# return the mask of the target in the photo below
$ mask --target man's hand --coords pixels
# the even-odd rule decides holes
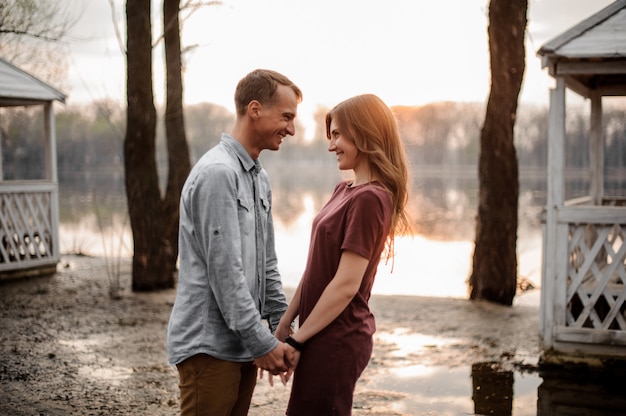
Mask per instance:
[[[259,357],[254,360],[254,364],[260,368],[269,372],[270,374],[275,375],[288,371],[289,367],[289,363],[293,362],[293,350],[287,345],[281,342],[280,342],[274,349],[264,356]]]
[[[281,343],[278,345],[284,347],[285,353],[283,363],[287,368],[285,371],[274,372],[271,370],[260,365],[261,359],[268,356],[278,349],[278,347],[265,356],[257,358],[254,362],[259,368],[259,379],[262,379],[264,371],[268,371],[268,380],[270,385],[273,386],[273,378],[276,374],[279,376],[283,385],[286,385],[293,373],[300,357],[300,352],[287,344]]]

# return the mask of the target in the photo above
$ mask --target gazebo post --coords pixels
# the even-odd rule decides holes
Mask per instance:
[[[4,172],[3,159],[4,159],[2,150],[2,146],[0,144],[0,182],[4,181]],[[0,118],[2,117],[2,113],[0,113]]]
[[[52,258],[60,258],[59,229],[58,173],[57,164],[56,127],[52,100],[44,106],[44,118],[46,148],[46,179],[50,180],[55,185],[51,195],[50,207],[51,211],[51,236],[52,240],[51,244],[52,254]]]
[[[590,196],[594,205],[602,205],[602,201],[604,194],[604,153],[603,138],[602,115],[602,96],[598,90],[593,90],[591,94],[590,137],[589,148],[590,146]]]
[[[541,296],[541,331],[544,348],[551,348],[553,344],[553,329],[555,325],[555,310],[557,305],[553,304],[558,287],[557,283],[559,271],[555,262],[558,258],[557,223],[557,216],[558,208],[563,205],[564,197],[564,172],[565,122],[565,84],[562,77],[556,77],[556,87],[550,91],[549,125],[548,134],[548,172],[546,218],[544,241],[544,255],[543,270],[544,268]]]
[[[46,179],[56,183],[58,182],[57,173],[56,141],[55,127],[55,123],[52,105],[51,101],[44,106],[45,152],[45,171]]]

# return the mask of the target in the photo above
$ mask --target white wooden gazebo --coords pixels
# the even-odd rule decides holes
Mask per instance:
[[[4,180],[2,160],[0,156],[0,279],[24,275],[43,274],[55,271],[60,258],[58,228],[58,190],[55,127],[53,108],[53,101],[65,102],[65,95],[34,77],[0,58],[0,107],[29,106],[42,106],[44,115],[45,165],[45,177],[40,180]]]
[[[555,87],[550,91],[547,201],[543,239],[541,322],[542,361],[546,363],[582,362],[594,366],[602,366],[610,359],[626,360],[626,197],[606,197],[604,193],[604,157],[603,96],[626,96],[626,0],[618,0],[542,46],[537,53],[542,57],[543,66],[555,80]],[[566,89],[586,98],[590,104],[589,152],[590,156],[589,183],[589,196],[565,201],[565,161]]]

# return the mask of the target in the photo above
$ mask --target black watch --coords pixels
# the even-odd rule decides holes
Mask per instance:
[[[291,346],[298,351],[302,352],[305,346],[304,344],[297,341],[290,336],[288,336],[284,342]]]

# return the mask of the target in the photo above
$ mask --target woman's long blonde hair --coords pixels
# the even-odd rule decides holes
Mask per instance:
[[[350,98],[336,105],[326,116],[326,134],[329,139],[331,121],[335,121],[345,135],[352,140],[359,151],[366,155],[371,171],[385,189],[390,193],[393,203],[392,222],[388,237],[386,254],[388,259],[393,256],[394,241],[395,235],[406,235],[412,232],[412,222],[406,208],[408,199],[409,179],[408,165],[404,145],[399,133],[396,119],[387,105],[378,96],[371,94],[365,94]]]

